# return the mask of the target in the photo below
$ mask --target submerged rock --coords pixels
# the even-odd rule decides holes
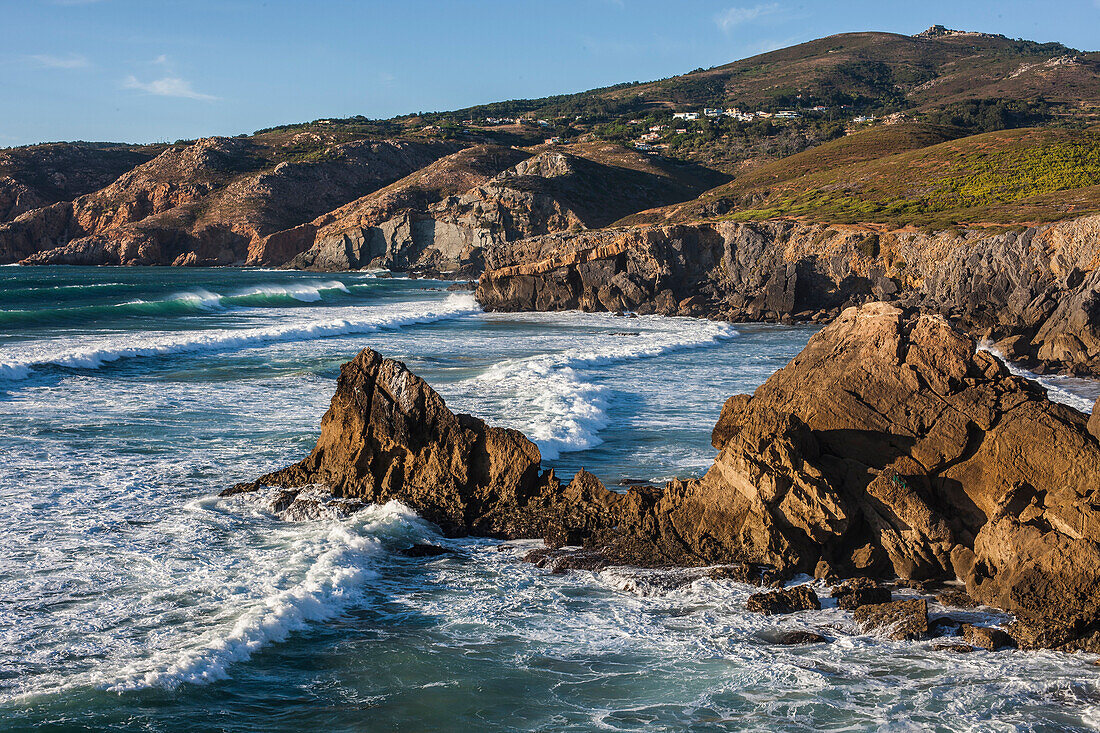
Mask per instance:
[[[928,635],[927,602],[923,599],[909,599],[880,604],[861,606],[855,610],[854,617],[864,632],[885,632],[891,639],[911,641],[921,639]]]
[[[788,631],[779,634],[775,639],[775,643],[783,645],[802,645],[824,643],[828,643],[828,638],[817,633],[808,631]]]
[[[929,620],[928,624],[930,636],[935,637],[950,636],[952,637],[961,635],[962,629],[962,622],[948,616],[939,616]]]
[[[454,550],[436,545],[424,543],[416,543],[407,548],[400,550],[400,554],[412,558],[436,557],[449,554],[454,554]]]
[[[931,649],[934,651],[944,651],[963,654],[973,652],[974,648],[965,644],[938,642],[931,645]]]

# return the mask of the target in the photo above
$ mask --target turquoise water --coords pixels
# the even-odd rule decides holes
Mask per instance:
[[[297,460],[311,449],[341,364],[366,345],[408,363],[456,408],[527,432],[562,476],[584,465],[611,486],[622,479],[697,475],[714,459],[708,434],[727,395],[752,389],[801,349],[813,329],[601,314],[484,314],[467,293],[448,293],[444,283],[355,273],[321,275],[253,270],[0,268],[0,493],[7,520],[0,524],[0,730],[218,730],[851,730],[855,729],[1084,730],[1100,725],[1100,672],[1088,658],[1045,653],[980,652],[962,657],[857,634],[847,613],[828,606],[822,614],[770,619],[744,613],[747,587],[683,573],[620,569],[555,577],[518,560],[534,544],[445,539],[401,505],[377,506],[349,518],[284,523],[251,498],[217,499],[219,489]],[[783,648],[768,641],[779,629],[825,627],[834,644]],[[459,552],[427,561],[394,553],[416,540],[445,544]],[[1085,402],[1092,384],[1059,384],[1064,400]]]

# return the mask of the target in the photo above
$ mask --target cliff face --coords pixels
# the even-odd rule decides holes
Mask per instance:
[[[451,155],[378,192],[321,217],[292,233],[270,237],[264,251],[255,254],[253,261],[287,262],[294,268],[321,270],[344,270],[371,267],[471,274],[481,271],[481,251],[492,242],[583,226],[577,217],[552,196],[542,196],[502,184],[501,171],[530,160],[523,151],[495,146],[481,146]]]
[[[321,484],[340,498],[366,502],[403,501],[450,534],[543,539],[552,547],[581,544],[585,550],[564,560],[586,566],[616,563],[652,566],[742,563],[768,566],[781,577],[801,572],[835,575],[964,580],[972,596],[1018,614],[1017,639],[1023,645],[1100,649],[1100,437],[1081,413],[1049,401],[1038,386],[1017,377],[938,316],[907,313],[885,303],[849,309],[811,340],[804,351],[750,396],[729,398],[712,436],[719,455],[704,478],[636,488],[620,495],[583,470],[564,487],[551,472],[541,472],[539,449],[518,432],[490,427],[476,418],[451,413],[436,392],[401,365],[366,349],[344,367],[315,450],[299,463],[226,491],[233,494],[270,486],[286,489],[275,501],[283,508],[312,500],[304,488]]]
[[[666,169],[640,154],[609,144],[579,144],[529,155],[520,150],[483,145],[454,154],[390,186],[297,229],[269,237],[263,249],[250,256],[250,262],[277,264],[288,260],[291,267],[320,270],[342,270],[369,267],[474,275],[481,272],[484,254],[492,245],[544,234],[601,227],[655,203],[685,200],[725,178],[721,174],[694,166],[665,164]]]
[[[246,259],[249,247],[266,235],[308,221],[323,212],[381,186],[456,149],[452,143],[417,143],[402,141],[363,141],[330,146],[317,161],[270,163],[270,151],[250,140],[233,138],[207,138],[185,147],[174,147],[125,173],[107,187],[69,202],[30,211],[0,227],[0,262],[24,261],[28,264],[241,264]]]
[[[494,245],[486,254],[486,271],[478,286],[478,299],[488,310],[547,310],[574,309],[696,315],[732,320],[828,320],[844,307],[875,299],[895,300],[945,314],[975,337],[996,340],[1008,355],[1037,367],[1100,375],[1100,217],[1092,216],[1015,231],[926,234],[909,230],[883,231],[778,221],[639,227],[543,237]]]

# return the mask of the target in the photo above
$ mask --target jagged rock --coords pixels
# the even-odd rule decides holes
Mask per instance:
[[[791,588],[749,595],[746,605],[747,611],[769,615],[784,614],[804,610],[821,610],[820,602],[814,590],[809,585],[800,585]]]
[[[747,517],[768,513],[776,519],[748,534],[766,539],[758,548],[781,548],[776,564],[808,573],[824,558],[844,574],[894,574],[913,579],[965,579],[969,594],[979,601],[1011,610],[1025,623],[1042,629],[1040,644],[1056,646],[1095,632],[1100,620],[1100,446],[1086,431],[1086,416],[1048,400],[1038,386],[1018,378],[935,315],[908,316],[893,305],[873,304],[844,312],[837,321],[811,339],[805,350],[748,399],[733,397],[714,432],[729,437],[706,480],[719,478],[745,495],[763,499],[762,507]]]
[[[891,639],[913,641],[925,637],[928,633],[927,602],[923,599],[907,599],[881,604],[861,606],[854,611],[854,617],[864,632],[884,631]]]
[[[971,646],[992,651],[1003,648],[1016,646],[1012,637],[1002,629],[975,626],[964,622],[961,626],[963,639]]]
[[[1088,431],[1100,442],[1100,400],[1099,398],[1094,406],[1089,420],[1087,426]]]

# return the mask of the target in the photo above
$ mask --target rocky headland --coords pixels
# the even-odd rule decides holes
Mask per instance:
[[[1015,614],[1010,640],[1021,646],[1100,651],[1100,421],[1048,400],[1041,387],[1009,373],[1005,366],[939,317],[878,302],[846,310],[753,394],[730,397],[712,434],[718,457],[704,477],[613,492],[583,469],[567,483],[542,468],[538,447],[517,431],[489,426],[477,418],[452,413],[437,393],[402,365],[367,349],[345,365],[314,450],[304,461],[225,491],[231,495],[275,486],[274,508],[298,517],[329,501],[349,509],[371,502],[402,501],[449,534],[544,539],[548,547],[530,558],[557,571],[617,564],[653,567],[694,566],[749,582],[772,582],[807,572],[827,579],[858,578],[833,590],[867,630],[880,628],[903,639],[958,632],[970,646],[996,647],[1010,637],[928,616],[925,598],[894,599],[878,578],[921,589],[938,582],[963,582],[967,591],[941,594],[950,605],[987,604]],[[751,602],[761,612],[778,613],[818,605],[812,588],[774,591]]]
[[[974,338],[992,341],[1009,357],[1037,369],[1100,376],[1100,216],[1088,216],[1059,222],[1012,229],[927,232],[914,229],[892,230],[780,220],[643,226],[551,235],[495,245],[486,252],[486,270],[477,289],[478,300],[486,310],[581,310],[692,315],[734,321],[829,321],[848,306],[885,300],[943,315]]]

